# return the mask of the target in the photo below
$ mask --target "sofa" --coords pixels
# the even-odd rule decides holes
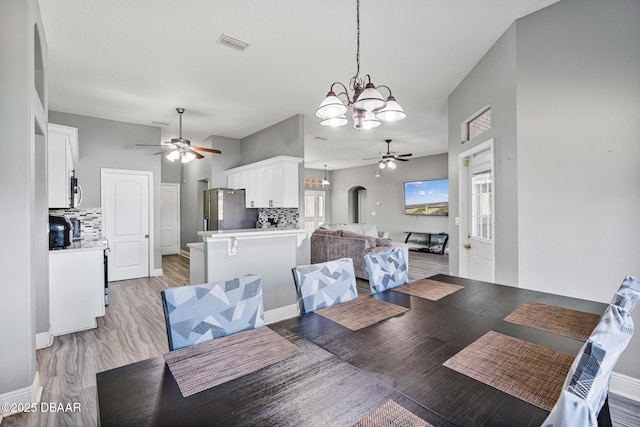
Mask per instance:
[[[355,276],[361,279],[368,280],[368,275],[365,264],[364,257],[368,252],[379,253],[390,251],[395,248],[400,248],[403,252],[408,265],[408,244],[395,242],[388,238],[388,233],[378,231],[375,225],[367,224],[327,224],[315,230],[311,237],[311,264],[320,263],[350,257],[353,261]]]

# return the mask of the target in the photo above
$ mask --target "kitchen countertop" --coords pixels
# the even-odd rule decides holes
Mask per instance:
[[[50,254],[82,251],[93,250],[104,250],[108,248],[108,243],[106,239],[99,237],[101,238],[89,239],[84,239],[76,240],[72,241],[71,245],[65,248],[58,249],[54,249],[48,250]]]
[[[270,235],[280,235],[303,234],[311,234],[313,231],[297,228],[256,228],[252,229],[223,230],[203,231],[196,233],[204,239],[209,238],[211,239],[233,237],[256,237]]]

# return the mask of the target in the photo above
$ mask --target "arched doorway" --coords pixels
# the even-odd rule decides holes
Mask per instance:
[[[353,186],[348,192],[348,217],[350,223],[366,223],[368,218],[367,213],[367,188],[360,186]]]

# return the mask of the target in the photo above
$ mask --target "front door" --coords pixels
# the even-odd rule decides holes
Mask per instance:
[[[492,143],[487,147],[482,144],[471,153],[463,153],[461,160],[460,181],[461,185],[460,192],[461,201],[460,218],[461,230],[460,239],[461,243],[460,270],[460,276],[472,279],[491,282],[495,281],[494,249],[495,239],[494,196],[495,181],[493,170],[493,154]]]
[[[103,234],[107,237],[111,251],[108,264],[109,281],[123,280],[149,276],[149,255],[150,251],[149,234],[149,204],[150,184],[152,180],[152,172],[109,169],[101,169],[101,195],[103,218]]]
[[[179,207],[180,195],[179,191],[180,189],[180,184],[162,184],[161,191],[161,233],[162,255],[178,254],[180,249],[180,222],[179,215],[180,211]]]

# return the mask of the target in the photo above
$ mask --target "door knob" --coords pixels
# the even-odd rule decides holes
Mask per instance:
[[[471,245],[467,243],[467,244],[464,245],[464,248],[468,250],[469,249],[471,248]]]

